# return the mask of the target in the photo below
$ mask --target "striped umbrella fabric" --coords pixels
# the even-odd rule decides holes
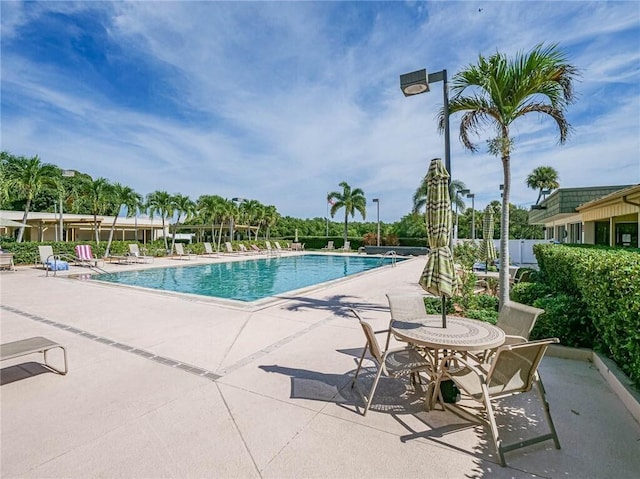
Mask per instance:
[[[492,206],[488,205],[485,209],[483,221],[483,240],[480,244],[479,252],[480,260],[484,261],[487,266],[497,257],[493,240],[494,226],[493,211]]]
[[[449,192],[449,174],[440,159],[435,159],[431,161],[426,179],[427,183],[426,223],[429,252],[426,265],[419,281],[420,285],[427,291],[443,298],[443,327],[446,327],[445,297],[453,297],[457,286],[454,268],[452,253],[449,246],[452,223],[451,204]]]

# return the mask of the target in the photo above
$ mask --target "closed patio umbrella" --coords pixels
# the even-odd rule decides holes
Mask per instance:
[[[427,236],[429,251],[427,262],[419,282],[422,287],[427,291],[442,298],[442,326],[446,329],[446,298],[453,296],[457,285],[454,269],[452,254],[449,246],[452,223],[451,205],[449,193],[449,174],[440,159],[432,159],[426,179],[427,184],[426,218]]]
[[[485,262],[486,271],[488,271],[488,266],[492,261],[496,259],[496,253],[493,241],[494,226],[493,211],[492,205],[487,205],[485,209],[483,221],[483,240],[480,245],[479,251],[480,259]]]

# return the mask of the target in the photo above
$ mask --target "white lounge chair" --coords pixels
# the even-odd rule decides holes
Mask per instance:
[[[175,247],[176,254],[179,260],[180,259],[189,259],[187,260],[195,259],[197,256],[194,254],[185,251],[184,246],[182,243],[175,243],[174,247]]]
[[[11,271],[16,271],[13,259],[13,253],[2,252],[1,254],[0,252],[0,270],[5,269]]]
[[[334,241],[330,240],[332,241],[328,241],[327,245],[321,249],[331,250],[333,250],[335,249],[334,245]]]
[[[213,250],[211,243],[207,242],[204,242],[203,244],[205,252],[204,251],[203,256],[210,256],[208,257],[214,256],[218,256],[217,252]]]
[[[343,251],[351,251],[350,242],[351,241],[346,241],[342,247],[340,248],[339,249]]]
[[[135,261],[145,263],[149,263],[154,261],[154,257],[145,255],[142,254],[137,243],[133,243],[128,245],[129,250],[129,254]]]

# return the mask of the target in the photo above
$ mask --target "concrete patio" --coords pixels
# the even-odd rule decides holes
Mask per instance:
[[[364,343],[362,331],[347,309],[354,307],[379,330],[387,326],[389,315],[385,295],[389,291],[421,291],[416,282],[425,262],[421,257],[311,291],[281,295],[279,300],[254,308],[119,287],[59,277],[45,277],[44,270],[28,267],[0,274],[2,343],[41,335],[67,346],[70,371],[67,376],[56,375],[40,365],[41,354],[4,361],[1,373],[1,473],[3,478],[51,477],[284,478],[409,478],[480,477],[637,478],[640,470],[640,425],[591,362],[546,356],[540,369],[562,447],[557,451],[550,441],[506,454],[508,467],[499,467],[486,429],[447,411],[424,411],[421,395],[406,390],[404,381],[383,380],[369,415],[361,416],[361,398],[348,386]],[[545,427],[536,395],[504,401],[500,416],[506,435]],[[185,264],[165,258],[150,265],[105,265],[108,271]],[[506,422],[506,413],[525,408],[527,418]],[[191,263],[223,260],[199,258]],[[62,361],[54,350],[50,361]],[[71,273],[87,271],[73,267]]]

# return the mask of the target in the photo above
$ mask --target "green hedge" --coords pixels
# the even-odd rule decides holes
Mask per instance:
[[[540,279],[553,294],[533,302],[534,305],[556,311],[556,317],[563,317],[561,328],[566,328],[575,344],[591,338],[594,349],[604,353],[614,360],[636,385],[640,385],[640,256],[637,252],[617,249],[567,247],[560,245],[539,244],[533,247],[540,269]],[[514,287],[513,300],[518,300],[518,287]]]
[[[64,254],[75,255],[75,246],[78,244],[87,244],[91,245],[93,255],[101,259],[104,255],[107,244],[107,241],[101,241],[99,245],[92,241],[72,242],[57,242],[23,242],[19,243],[13,242],[0,243],[0,247],[5,251],[10,252],[14,254],[14,263],[18,265],[23,264],[36,264],[40,259],[38,246],[47,245],[51,245],[53,250],[54,254]],[[128,251],[128,245],[131,241],[124,242],[120,241],[115,241],[111,243],[110,253],[116,255],[121,255]]]

